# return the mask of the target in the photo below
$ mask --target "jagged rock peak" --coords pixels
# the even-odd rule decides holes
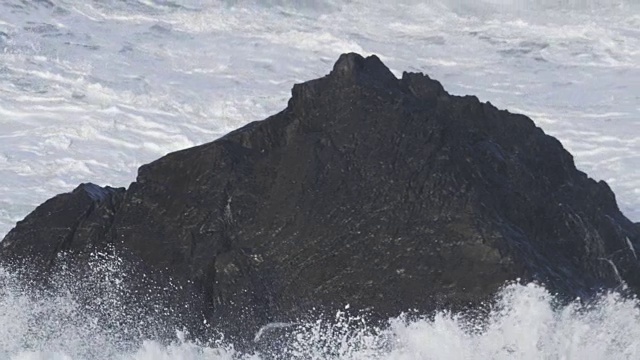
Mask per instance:
[[[357,79],[364,77],[386,82],[395,81],[397,82],[397,79],[390,70],[376,55],[372,55],[366,58],[356,53],[348,53],[341,55],[335,64],[332,71],[329,76],[337,77],[345,79]]]
[[[358,99],[362,91],[389,99],[416,101],[424,105],[433,105],[440,99],[450,96],[439,82],[422,73],[414,73],[404,72],[399,80],[376,54],[365,57],[356,53],[347,53],[341,55],[335,63],[331,72],[326,76],[294,85],[288,107],[300,116],[305,117],[308,112],[317,105],[319,97],[331,97],[340,102],[347,98]],[[474,97],[476,103],[480,102]]]
[[[398,89],[400,82],[386,66],[381,61],[377,56],[373,55],[366,58],[356,53],[349,53],[347,54],[342,54],[334,65],[333,70],[326,76],[299,84],[295,84],[292,90],[292,97],[289,106],[295,109],[301,110],[310,106],[310,101],[318,96],[329,92],[334,93],[350,88],[355,85],[368,88],[387,89]]]

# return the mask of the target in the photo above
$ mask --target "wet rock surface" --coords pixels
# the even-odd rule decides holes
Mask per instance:
[[[438,82],[422,74],[406,73],[398,80],[378,58],[349,54],[342,55],[328,76],[294,86],[287,109],[262,121],[253,122],[211,143],[173,153],[140,168],[137,179],[128,189],[101,188],[88,184],[47,201],[14,228],[1,243],[0,257],[6,262],[31,262],[44,272],[64,250],[80,262],[94,249],[112,249],[141,263],[141,268],[165,274],[184,286],[184,299],[195,298],[207,323],[249,342],[263,324],[290,321],[314,311],[332,311],[347,305],[381,319],[414,309],[422,313],[441,308],[462,309],[488,299],[508,280],[539,281],[565,297],[588,296],[601,289],[619,288],[624,280],[635,293],[640,286],[640,270],[636,253],[640,239],[640,228],[620,213],[614,195],[605,182],[596,182],[575,168],[572,157],[555,138],[548,136],[527,117],[500,110],[471,96],[450,96]]]

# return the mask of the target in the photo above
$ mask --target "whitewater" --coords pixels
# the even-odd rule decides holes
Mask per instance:
[[[497,106],[528,115],[546,132],[558,138],[574,156],[577,167],[597,180],[606,180],[614,191],[623,214],[640,222],[640,86],[640,1],[634,0],[404,0],[393,2],[347,0],[0,0],[0,238],[40,203],[83,182],[123,187],[135,180],[137,167],[173,151],[211,141],[231,130],[284,109],[293,84],[326,75],[341,52],[376,54],[399,76],[403,70],[428,73],[453,94],[472,94]],[[331,324],[319,320],[292,325],[294,340],[282,345],[280,354],[246,353],[236,349],[220,335],[206,343],[195,342],[177,325],[173,342],[140,338],[137,330],[170,326],[163,320],[172,313],[157,305],[157,316],[145,316],[127,300],[127,289],[119,285],[125,273],[117,259],[100,260],[89,278],[89,287],[62,275],[54,292],[39,291],[19,280],[19,276],[0,268],[0,359],[30,360],[153,359],[341,359],[640,359],[640,313],[637,300],[607,293],[587,303],[560,304],[542,285],[506,283],[484,322],[464,314],[422,314],[391,319],[388,327],[378,328],[339,313]]]

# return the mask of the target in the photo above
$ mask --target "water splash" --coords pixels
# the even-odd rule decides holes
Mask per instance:
[[[144,276],[136,277],[132,266],[113,254],[98,252],[90,255],[87,267],[69,266],[62,256],[55,270],[46,281],[33,281],[33,275],[24,270],[17,273],[0,267],[0,349],[0,358],[5,359],[23,354],[40,359],[56,359],[60,356],[71,359],[116,359],[121,354],[136,351],[146,339],[166,339],[169,334],[185,328],[181,322],[188,311],[188,304],[170,304],[171,295],[180,289],[170,283],[158,285],[149,277]],[[185,333],[175,338],[185,344]]]
[[[117,257],[96,254],[92,260],[89,275],[78,281],[71,272],[57,274],[53,289],[42,290],[21,281],[19,276],[0,268],[0,358],[16,360],[82,360],[105,359],[126,360],[175,359],[194,360],[229,359],[257,360],[268,359],[313,359],[358,360],[371,359],[400,360],[423,359],[637,359],[640,355],[640,315],[637,301],[615,293],[605,294],[586,304],[577,301],[563,306],[541,285],[508,284],[500,291],[486,316],[481,319],[465,314],[442,312],[422,316],[402,315],[391,320],[383,327],[368,325],[366,318],[339,311],[334,318],[296,323],[266,325],[256,336],[256,341],[269,342],[262,353],[245,353],[238,351],[221,336],[203,343],[190,340],[186,332],[178,330],[172,340],[164,341],[154,338],[152,329],[178,328],[179,316],[157,298],[149,297],[133,303],[131,289],[125,285],[128,269]]]

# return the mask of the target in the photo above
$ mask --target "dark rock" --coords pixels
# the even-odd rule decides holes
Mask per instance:
[[[188,292],[203,301],[203,312],[211,324],[248,341],[265,323],[295,319],[312,311],[329,311],[350,304],[353,309],[367,309],[372,317],[384,318],[412,308],[424,312],[439,308],[464,308],[488,299],[508,280],[539,281],[566,297],[587,296],[599,290],[617,288],[623,279],[634,292],[640,287],[640,275],[636,253],[640,239],[639,227],[623,216],[607,183],[594,181],[575,168],[572,157],[555,138],[546,135],[529,118],[498,109],[471,96],[458,97],[448,94],[438,82],[424,75],[404,73],[399,80],[374,56],[364,58],[356,54],[342,55],[328,76],[294,86],[287,109],[263,121],[253,122],[213,142],[173,153],[140,168],[137,180],[127,190],[101,189],[85,185],[70,194],[60,195],[40,206],[5,237],[1,254],[5,260],[31,257],[46,265],[63,249],[77,254],[107,243],[141,261],[142,265],[167,274],[176,281],[193,284]]]
[[[59,253],[68,251],[85,256],[96,251],[101,251],[112,243],[110,234],[115,213],[124,196],[125,188],[102,187],[89,183],[80,185],[70,193],[58,195],[39,206],[23,220],[17,223],[16,227],[9,232],[1,243],[1,254],[15,262],[30,263],[34,269],[46,271],[52,265]]]

